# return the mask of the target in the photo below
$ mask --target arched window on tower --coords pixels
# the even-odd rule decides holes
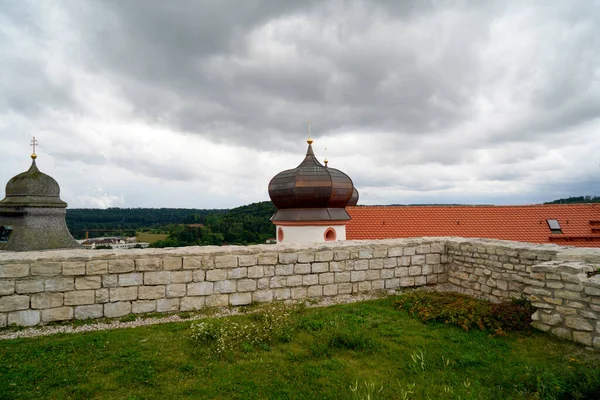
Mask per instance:
[[[325,241],[335,241],[337,236],[336,233],[335,229],[330,227],[325,231],[324,236]]]

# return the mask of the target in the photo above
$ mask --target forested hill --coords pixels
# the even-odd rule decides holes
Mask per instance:
[[[572,197],[560,199],[549,202],[543,203],[546,204],[558,204],[581,203],[593,203],[600,202],[600,196],[579,196],[577,197]]]
[[[86,232],[92,237],[115,235],[131,236],[136,231],[159,231],[167,233],[175,237],[179,231],[194,231],[191,236],[206,236],[205,242],[196,244],[249,243],[263,243],[266,239],[274,236],[274,228],[269,218],[277,211],[270,201],[265,201],[231,209],[184,209],[162,208],[158,209],[146,208],[73,209],[67,209],[66,219],[69,230],[77,238],[84,238]],[[198,241],[187,234],[185,242]],[[209,239],[210,234],[214,236]]]

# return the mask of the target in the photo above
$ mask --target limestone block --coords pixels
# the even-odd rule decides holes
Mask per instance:
[[[231,268],[235,268],[238,267],[238,256],[234,255],[221,255],[219,256],[215,256],[214,262],[215,268],[220,269],[227,268],[227,269]]]
[[[161,299],[157,300],[156,307],[156,311],[159,312],[169,312],[178,311],[179,309],[180,303],[180,299],[178,298],[171,298],[167,299]]]
[[[144,285],[164,285],[170,283],[170,271],[159,271],[157,272],[144,272]]]
[[[90,261],[86,263],[86,274],[89,275],[103,275],[108,274],[108,261]]]
[[[588,278],[587,277],[585,273],[579,274],[575,274],[563,272],[561,274],[561,280],[564,282],[575,283],[579,283],[586,280]]]
[[[593,346],[598,349],[599,347],[600,349],[600,336],[598,336],[593,338]],[[1,325],[1,320],[0,322],[0,327]]]
[[[113,288],[118,287],[118,275],[105,275],[103,276],[102,277],[102,287],[107,288]]]
[[[582,292],[584,288],[582,284],[578,284],[566,283],[565,285],[565,289],[568,290],[578,292]]]
[[[411,267],[397,267],[394,271],[394,276],[397,277],[402,278],[400,277],[405,277],[409,276],[409,268]]]
[[[311,264],[305,263],[299,263],[294,265],[294,273],[297,274],[307,274],[311,272]]]
[[[267,277],[271,277],[275,275],[275,266],[273,265],[265,265],[263,266],[264,276]]]
[[[398,258],[398,265],[401,266],[410,266],[412,262],[412,257],[424,257],[422,256],[403,256]]]
[[[340,283],[351,282],[351,273],[349,272],[335,272],[335,278],[334,278],[336,283]]]
[[[583,310],[581,310],[580,313],[581,316],[585,318],[592,319],[598,319],[598,315],[595,313],[591,311]]]
[[[294,264],[285,264],[281,265],[281,264],[275,266],[275,275],[292,275],[293,273],[294,268]]]
[[[203,267],[203,261],[202,257],[187,256],[182,258],[183,265],[183,269],[202,269]]]
[[[135,314],[148,313],[156,311],[156,301],[154,300],[140,300],[136,301],[132,301],[132,308],[131,312]]]
[[[0,328],[3,328],[7,326],[7,314],[0,314]]]
[[[547,302],[547,303],[555,305],[559,305],[559,306],[563,304],[563,299],[561,299],[550,297],[542,297],[543,301]]]
[[[307,288],[305,287],[295,287],[291,288],[291,298],[295,300],[303,299],[307,298]]]
[[[294,264],[298,262],[298,253],[279,253],[279,263],[282,264]]]
[[[247,267],[241,267],[237,268],[229,269],[228,274],[228,279],[238,279],[247,277]]]
[[[130,273],[122,274],[118,275],[118,285],[123,287],[130,286],[140,286],[144,284],[144,274],[140,272]]]
[[[364,281],[366,278],[366,271],[351,271],[351,282],[353,282]]]
[[[31,295],[31,308],[36,309],[43,309],[50,308],[59,307],[63,305],[63,293],[39,293]],[[28,309],[28,300],[27,303],[27,307],[23,307]],[[0,311],[4,311],[1,308],[0,306]],[[0,305],[2,300],[0,299]]]
[[[114,274],[120,274],[127,273],[131,272],[135,270],[135,265],[134,260],[121,259],[117,260],[109,260],[109,267],[108,272]]]
[[[221,281],[217,281],[214,285],[214,289],[215,293],[219,294],[228,293],[232,293],[236,291],[236,281],[232,280],[223,280]]]
[[[338,261],[343,260],[348,260],[350,257],[350,252],[346,250],[335,250],[334,253],[334,260]]]
[[[212,295],[214,292],[214,282],[198,282],[196,283],[191,283],[187,284],[187,292],[188,296],[201,296]]]
[[[564,287],[564,285],[562,282],[554,281],[546,281],[546,287],[552,289],[560,289]]]
[[[588,332],[581,332],[575,331],[571,334],[573,334],[573,341],[589,346],[593,345],[592,344],[592,335]]]
[[[41,312],[41,318],[43,322],[49,322],[69,320],[73,319],[73,307],[60,307],[58,308],[43,309]]]
[[[361,281],[363,282],[358,282],[358,290],[359,292],[370,291],[372,287],[370,281]]]
[[[287,286],[291,287],[300,286],[302,285],[303,280],[303,276],[301,275],[293,275],[288,277],[287,278]]]
[[[318,274],[313,274],[309,275],[304,275],[303,278],[303,285],[306,286],[314,285],[318,284]]]
[[[263,266],[259,265],[258,266],[254,266],[248,267],[247,274],[249,279],[250,278],[262,278],[264,275]]]
[[[405,287],[414,286],[415,284],[415,278],[413,277],[403,277],[405,278],[400,278],[400,285],[401,287]]]
[[[109,300],[109,289],[103,288],[104,289],[99,289],[95,291],[95,302],[98,303],[107,303]]]
[[[429,275],[427,276],[426,277],[426,284],[428,285],[437,284],[438,282],[438,275]],[[490,288],[486,286],[487,290],[486,293],[487,293],[491,292],[491,288]],[[481,289],[483,293],[484,292],[483,285]]]
[[[226,294],[220,294],[216,295],[211,295],[206,297],[205,299],[205,303],[206,307],[223,307],[228,306],[229,296]]]
[[[385,269],[381,271],[380,274],[381,279],[390,279],[394,277],[395,273],[395,271],[391,269]]]
[[[416,249],[416,254],[427,254],[431,253],[431,247],[429,244],[425,244],[423,245],[419,245]]]
[[[323,286],[323,295],[326,296],[334,296],[338,294],[338,285],[336,284],[329,284]]]
[[[135,261],[136,270],[144,272],[147,271],[159,271],[163,269],[162,259],[157,258],[143,258],[137,259]]]
[[[265,253],[261,254],[257,254],[257,264],[262,265],[273,265],[277,264],[278,260],[278,254],[276,253]],[[297,261],[293,261],[294,263]]]
[[[315,261],[315,254],[312,252],[306,252],[302,253],[299,253],[298,256],[298,263],[311,263]]]
[[[181,257],[166,257],[163,261],[163,266],[164,270],[170,271],[174,271],[181,270],[183,267],[183,258]],[[201,268],[201,263],[199,267],[197,268]]]
[[[318,283],[321,285],[331,284],[334,283],[334,273],[333,273],[327,272],[329,273],[323,273],[318,275],[319,278]],[[366,271],[369,272],[379,272],[377,271]],[[289,280],[288,283],[289,285]]]
[[[261,278],[257,280],[257,289],[260,290],[264,290],[269,288],[270,286],[270,278],[268,278],[264,277],[266,278]]]
[[[135,300],[138,298],[138,287],[122,287],[118,288],[109,288],[110,294],[110,302],[126,301]]]
[[[144,300],[148,300],[164,298],[166,294],[166,288],[163,284],[158,286],[143,286],[139,287],[138,294],[138,298]],[[111,295],[111,302],[113,299]],[[133,298],[129,300],[135,300]]]
[[[195,280],[198,281],[203,281],[204,279],[204,273],[206,273],[202,270],[191,272],[193,271],[176,271],[170,272],[170,277],[171,283],[187,283],[192,282],[194,273],[198,272],[202,274],[202,278]]]
[[[403,255],[403,247],[398,246],[396,247],[390,247],[388,250],[388,257],[398,257]]]
[[[203,270],[194,270],[193,273],[193,281],[196,282],[205,281],[206,279],[206,272]],[[172,282],[174,282],[173,279],[173,274],[175,274],[175,272],[173,272],[172,275]]]
[[[560,314],[552,313],[548,314],[544,313],[540,313],[542,314],[539,314],[540,320],[542,323],[553,326],[557,325],[562,323],[562,318]]]
[[[417,265],[416,265],[408,268],[409,274],[409,276],[414,276],[421,275],[422,271],[421,267]]]
[[[530,290],[525,291],[525,293],[540,296],[552,296],[552,291],[551,291],[544,289],[538,288],[532,287],[534,288],[526,288]]]
[[[247,293],[236,293],[230,294],[229,299],[229,304],[233,306],[247,305],[251,303],[252,301],[251,293],[245,292]]]
[[[252,295],[253,301],[258,303],[269,302],[273,300],[273,292],[270,290],[259,290],[251,294]]]
[[[10,281],[0,282],[0,295],[9,295],[15,292],[21,294],[38,293],[44,291],[44,287],[45,279],[29,279],[25,280]]]
[[[256,290],[257,286],[257,284],[255,280],[251,279],[241,279],[237,281],[237,291],[240,292],[245,292],[252,291]],[[288,279],[288,286],[289,284],[289,277]]]
[[[592,296],[600,296],[600,289],[592,287],[586,286],[585,289],[585,293]]]
[[[184,283],[182,284],[171,284],[167,285],[166,289],[167,297],[169,298],[180,297],[184,297],[186,294],[186,284]]]
[[[445,253],[445,247],[444,243],[432,243],[430,249],[431,253]]]
[[[216,281],[225,280],[227,279],[227,272],[229,272],[225,269],[214,269],[206,271],[206,280],[212,282]]]
[[[442,261],[441,260],[440,254],[427,254],[425,257],[425,262],[428,264],[438,264]]]
[[[426,264],[422,266],[421,269],[423,275],[428,275],[433,273],[433,266],[428,264]],[[478,278],[481,279],[485,280],[485,278]]]
[[[75,307],[74,314],[75,319],[80,320],[100,318],[104,316],[104,308],[102,304],[95,304],[91,305],[84,305]]]
[[[533,327],[544,332],[547,332],[551,327],[549,326],[536,321],[537,322],[532,322],[531,325]]]
[[[554,297],[566,299],[571,300],[582,300],[582,297],[580,293],[573,292],[565,290],[556,290],[554,294]]]
[[[577,312],[577,310],[573,308],[568,307],[556,306],[556,308],[555,308],[557,312],[563,315],[575,315]]]
[[[127,315],[131,313],[132,307],[131,302],[127,301],[121,301],[119,302],[107,303],[103,305],[104,307],[104,315],[109,318],[113,318],[120,317]]]
[[[69,291],[74,290],[74,277],[55,277],[46,279],[45,284],[45,291],[50,292],[58,292]]]
[[[566,305],[570,307],[576,308],[580,309],[585,307],[585,304],[580,302],[574,301],[566,301]]]
[[[347,262],[349,269],[358,271],[361,270],[368,270],[369,268],[369,260],[363,259],[365,260],[352,260]]]
[[[75,289],[79,290],[96,289],[100,289],[102,286],[102,280],[101,276],[77,276],[75,279]]]
[[[239,255],[238,258],[238,264],[240,267],[244,267],[257,265],[257,256],[253,254],[249,254],[251,255]]]
[[[95,290],[82,290],[69,292],[64,293],[64,306],[77,305],[83,305],[94,304],[95,300]]]
[[[316,263],[312,263],[311,270],[313,274],[317,274],[321,272],[325,272],[329,271],[329,263],[323,262],[314,262]],[[353,261],[349,261],[347,262],[351,262]]]
[[[291,295],[290,289],[288,288],[275,288],[277,289],[273,289],[273,293],[275,301],[276,300],[285,300],[290,299]]]
[[[373,258],[373,249],[371,248],[360,248],[358,254],[360,259],[369,259]]]
[[[414,277],[415,281],[415,285],[418,286],[422,286],[427,284],[427,277],[425,276],[416,276]]]
[[[367,270],[366,273],[366,279],[369,280],[376,280],[380,279],[380,270]]]
[[[347,265],[347,261],[332,261],[331,263],[330,261],[330,266],[329,270],[332,272],[341,272],[347,270],[351,268]]]
[[[369,260],[369,269],[383,269],[384,261],[383,259],[373,259]]]
[[[23,326],[32,326],[40,324],[41,316],[40,311],[36,310],[24,310],[20,311],[12,312],[8,314],[8,325]]]
[[[203,297],[184,297],[181,299],[180,306],[180,311],[187,311],[198,310],[202,309],[205,305],[205,298]]]
[[[333,261],[334,256],[333,251],[319,251],[314,254],[314,261],[317,262],[324,262]]]
[[[408,247],[405,247],[403,250],[403,255],[406,256],[412,256],[416,254],[416,246],[412,246]]]
[[[37,263],[32,265],[30,271],[32,276],[51,276],[60,275],[62,271],[62,267],[60,262],[43,262]],[[2,270],[0,267],[0,277],[2,277]],[[24,276],[23,274],[19,276]]]
[[[387,258],[383,260],[383,268],[385,269],[394,268],[398,265],[397,262],[398,259],[394,257],[395,258]]]
[[[77,262],[62,262],[62,275],[67,276],[78,276],[85,275],[86,271],[86,267],[85,262],[81,261]]]
[[[566,317],[565,322],[566,326],[577,330],[584,331],[590,331],[590,332],[594,330],[593,326],[586,320],[581,318],[573,317]]]
[[[310,297],[321,297],[323,294],[323,287],[319,285],[313,285],[315,286],[310,286],[308,287],[307,296]]]
[[[338,286],[338,293],[341,294],[351,294],[352,292],[353,287],[352,283],[339,283]]]

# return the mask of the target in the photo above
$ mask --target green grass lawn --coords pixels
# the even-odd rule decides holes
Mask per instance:
[[[272,342],[255,345],[239,345],[219,358],[213,344],[190,339],[190,322],[81,334],[66,334],[30,339],[0,341],[0,399],[65,399],[69,398],[144,399],[214,398],[225,399],[466,399],[600,398],[600,354],[538,332],[510,333],[506,336],[492,338],[482,331],[467,332],[457,327],[440,324],[426,325],[395,307],[395,296],[372,301],[299,311],[285,331]],[[242,324],[257,320],[254,313],[219,321],[226,326],[232,322]]]

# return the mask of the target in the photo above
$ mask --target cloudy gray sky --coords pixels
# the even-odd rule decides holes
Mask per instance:
[[[170,0],[0,0],[0,185],[29,166],[30,138],[38,138],[38,168],[59,180],[62,198],[72,207],[170,207],[227,208],[268,199],[267,182],[279,171],[297,166],[306,151],[307,121],[311,119],[315,153],[322,160],[326,154],[331,166],[348,173],[361,193],[361,204],[421,203],[526,204],[579,195],[600,195],[600,1],[490,1],[412,0],[394,1]]]

